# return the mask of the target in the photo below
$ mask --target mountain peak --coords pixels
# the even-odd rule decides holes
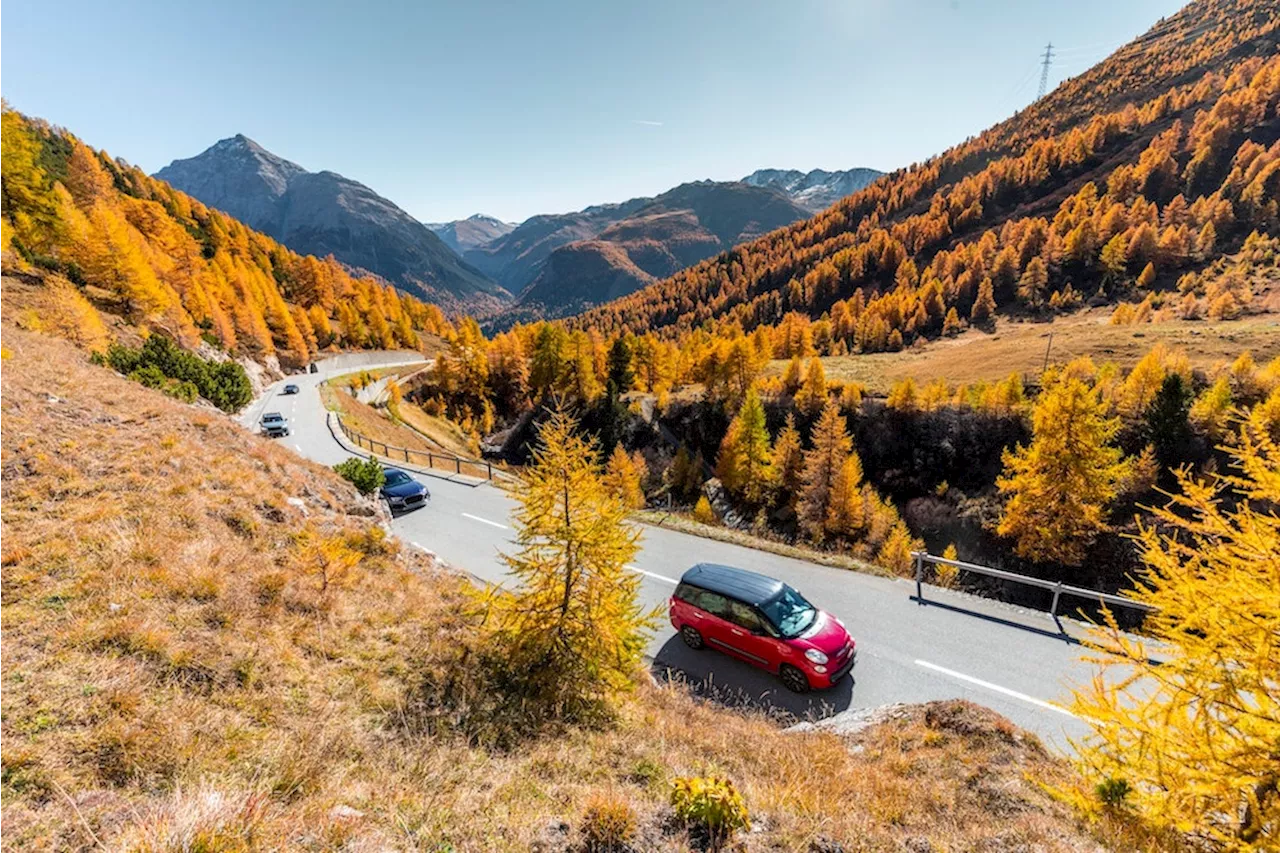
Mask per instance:
[[[283,159],[277,157],[255,141],[241,133],[237,133],[233,136],[222,139],[217,142],[206,151],[233,152],[243,151],[258,155],[263,155],[275,159]]]
[[[172,162],[155,175],[204,203],[224,211],[299,252],[322,257],[330,253],[345,264],[372,272],[412,293],[451,306],[464,302],[487,303],[502,300],[507,294],[461,260],[437,236],[389,200],[356,181],[329,170],[314,173],[267,150],[244,134],[238,133],[214,144],[197,156]]]
[[[836,201],[861,189],[883,174],[879,170],[863,167],[857,167],[841,171],[828,171],[824,169],[814,169],[807,172],[793,169],[759,169],[743,178],[742,182],[753,186],[770,187],[787,194],[798,204],[813,212],[824,209]]]

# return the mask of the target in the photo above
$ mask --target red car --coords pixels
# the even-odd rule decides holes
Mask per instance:
[[[670,601],[670,620],[688,646],[696,650],[710,646],[778,675],[788,689],[797,692],[831,687],[851,670],[857,657],[855,643],[839,619],[814,607],[795,590],[779,580],[737,568],[706,563],[693,566],[684,574]]]

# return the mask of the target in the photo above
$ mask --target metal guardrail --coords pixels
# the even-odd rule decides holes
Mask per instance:
[[[956,560],[935,556],[926,552],[912,551],[915,562],[916,599],[923,604],[924,567],[926,563],[944,565],[986,576],[1047,590],[1054,593],[1049,613],[1056,621],[1061,597],[1065,595],[1097,601],[1100,605],[1113,605],[1130,608],[1146,612],[1155,612],[1155,607],[1123,596],[1029,576]]]
[[[452,468],[456,474],[480,477],[493,481],[494,473],[492,463],[486,460],[473,460],[451,454],[432,452],[395,446],[368,437],[349,428],[341,416],[335,413],[335,418],[342,433],[357,446],[369,450],[371,454],[384,457],[389,461],[395,461],[400,458],[407,464],[422,464],[415,461],[415,457],[419,460],[426,458],[426,468],[437,469],[436,462],[442,462],[446,471]]]

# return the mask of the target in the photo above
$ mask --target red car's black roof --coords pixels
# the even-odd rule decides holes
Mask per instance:
[[[732,597],[751,605],[758,606],[772,599],[782,591],[785,585],[781,581],[753,572],[733,567],[707,563],[700,563],[687,570],[681,578],[682,582],[690,584],[709,591]]]

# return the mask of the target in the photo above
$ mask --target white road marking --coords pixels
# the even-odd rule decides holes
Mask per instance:
[[[470,519],[501,529],[508,529],[506,525],[464,512],[461,515]]]
[[[672,585],[676,585],[680,582],[668,577],[643,570],[631,565],[627,565],[626,568],[643,575]]]
[[[920,666],[981,687],[1051,711],[1078,719],[1078,715],[1057,704],[1038,699],[1017,691],[922,660],[916,658],[915,663]]]

